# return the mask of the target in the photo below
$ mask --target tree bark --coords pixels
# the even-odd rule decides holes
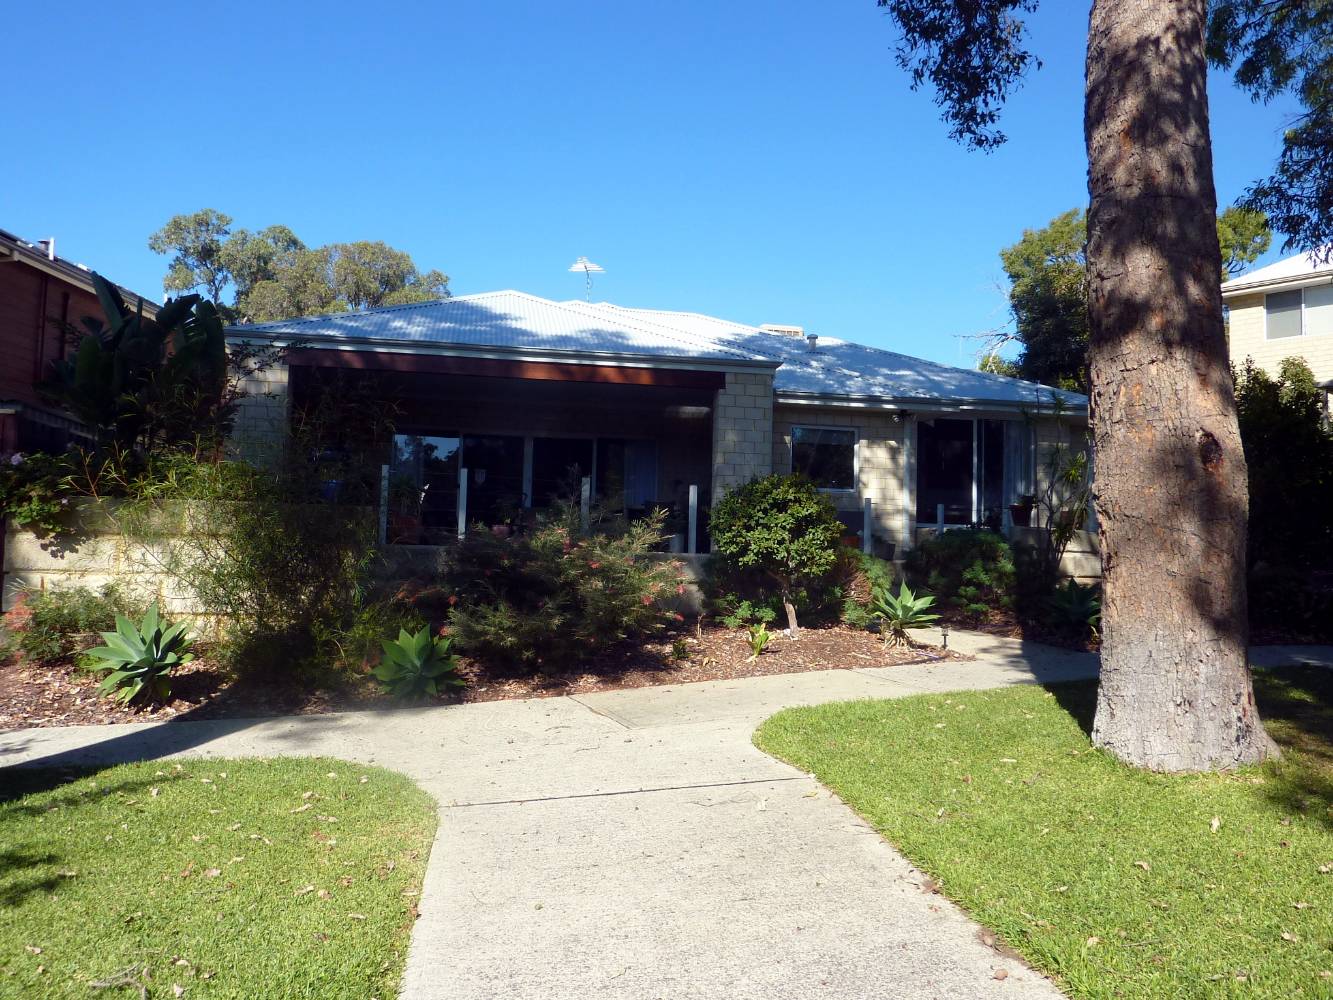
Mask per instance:
[[[1094,0],[1089,30],[1085,114],[1090,200],[1088,223],[1091,403],[1103,567],[1102,667],[1093,742],[1132,764],[1163,772],[1221,768],[1258,761],[1273,749],[1256,711],[1247,660],[1246,562],[1247,480],[1222,322],[1204,42],[1205,0]]]

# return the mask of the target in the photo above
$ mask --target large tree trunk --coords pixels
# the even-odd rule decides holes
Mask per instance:
[[[1225,767],[1261,760],[1271,747],[1256,711],[1247,663],[1246,574],[1247,480],[1222,324],[1204,44],[1205,0],[1094,0],[1089,33],[1085,119],[1090,195],[1088,256],[1091,336],[1091,404],[1104,578],[1102,670],[1093,741],[1134,765],[1170,772]]]

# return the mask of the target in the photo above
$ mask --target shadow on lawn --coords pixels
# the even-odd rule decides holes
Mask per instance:
[[[1255,671],[1253,680],[1260,715],[1269,731],[1286,755],[1283,765],[1276,769],[1261,786],[1272,803],[1284,813],[1314,815],[1327,827],[1333,828],[1333,668],[1309,665],[1293,665]],[[1097,685],[1095,681],[1047,684],[1046,688],[1087,735],[1091,735],[1096,705]]]

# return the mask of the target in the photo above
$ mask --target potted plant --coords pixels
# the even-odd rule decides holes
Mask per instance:
[[[1036,495],[1021,495],[1014,504],[1009,505],[1012,524],[1017,527],[1030,527],[1032,513],[1036,505]]]

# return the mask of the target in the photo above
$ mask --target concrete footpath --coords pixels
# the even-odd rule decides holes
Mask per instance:
[[[98,764],[178,754],[217,756],[322,754],[394,768],[414,778],[441,802],[441,823],[426,878],[402,991],[411,1000],[654,998],[1060,998],[1047,980],[981,943],[977,926],[944,899],[923,890],[919,873],[816,781],[754,749],[750,735],[761,720],[785,706],[1093,676],[1097,658],[1028,643],[953,632],[950,643],[977,659],[925,665],[828,671],[544,699],[307,717],[29,730],[0,735],[0,765]]]

